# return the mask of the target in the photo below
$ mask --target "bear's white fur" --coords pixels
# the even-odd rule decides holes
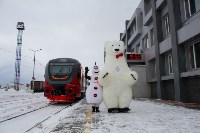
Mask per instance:
[[[124,56],[124,43],[121,41],[112,41],[110,42],[106,42],[105,45],[106,56],[105,57],[105,63],[99,75],[99,84],[103,86],[103,98],[104,102],[108,109],[111,108],[125,108],[129,107],[129,105],[132,99],[132,91],[131,86],[136,82],[138,78],[138,74],[134,71],[131,71],[127,64],[126,60]],[[117,55],[121,54],[121,56]]]

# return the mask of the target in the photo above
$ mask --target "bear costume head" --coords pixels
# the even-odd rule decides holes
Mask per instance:
[[[105,47],[106,57],[108,55],[109,57],[109,55],[114,57],[118,59],[119,57],[123,56],[124,50],[124,43],[121,41],[113,41],[111,42],[107,42],[105,43]]]

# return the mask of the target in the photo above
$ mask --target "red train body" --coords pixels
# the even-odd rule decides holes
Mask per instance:
[[[45,71],[45,77],[44,92],[44,96],[50,100],[50,102],[74,102],[79,99],[83,98],[85,93],[84,89],[84,85],[83,82],[84,78],[82,73],[82,69],[81,65],[77,60],[69,58],[57,58],[59,59],[54,59],[49,61],[46,66]]]

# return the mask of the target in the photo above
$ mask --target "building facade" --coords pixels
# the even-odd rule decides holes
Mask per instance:
[[[141,1],[130,20],[126,20],[125,25],[125,29],[124,33],[120,33],[120,40],[124,41],[126,49],[125,52],[141,53],[143,58],[139,61],[133,61],[127,60],[130,67],[135,65],[146,64],[146,80],[150,88],[151,98],[155,98],[167,100],[173,100],[183,102],[191,102],[200,103],[200,0],[141,0]]]

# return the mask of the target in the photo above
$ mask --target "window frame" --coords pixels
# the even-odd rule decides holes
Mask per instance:
[[[141,54],[142,52],[141,44],[139,42],[136,46],[136,54]]]
[[[173,57],[171,53],[167,55],[168,65],[168,74],[174,74],[173,63]]]
[[[188,53],[188,58],[189,70],[198,69],[200,68],[200,66],[197,67],[197,61],[196,52],[195,45],[199,45],[198,44],[200,45],[200,41],[197,41],[193,43],[188,45],[187,47]],[[192,47],[192,54],[190,48]]]
[[[129,37],[127,38],[130,38],[137,30],[136,19],[134,18],[132,23],[130,27],[128,29]]]
[[[144,36],[146,37],[143,38],[143,43],[144,51],[145,51],[150,48],[149,39],[148,38],[148,34]]]
[[[154,45],[155,39],[154,32],[153,27],[150,31],[151,43],[151,47],[155,45],[155,43]]]
[[[156,59],[155,58],[150,60],[149,59],[148,64],[149,78],[154,79],[152,78],[156,78],[156,72],[157,74],[156,70],[157,71],[156,63]]]
[[[170,29],[169,16],[167,13],[163,18],[164,22],[165,34],[166,37],[170,32]]]
[[[137,28],[136,23],[136,19],[134,17],[132,29],[133,30],[133,34],[136,32]]]
[[[196,0],[192,1],[194,2],[194,12],[192,12],[191,7],[191,0],[184,0],[183,4],[184,3],[185,17],[185,19],[189,18],[195,14],[196,12],[200,11],[200,10],[197,6]],[[187,7],[186,8],[186,6],[187,6]]]

